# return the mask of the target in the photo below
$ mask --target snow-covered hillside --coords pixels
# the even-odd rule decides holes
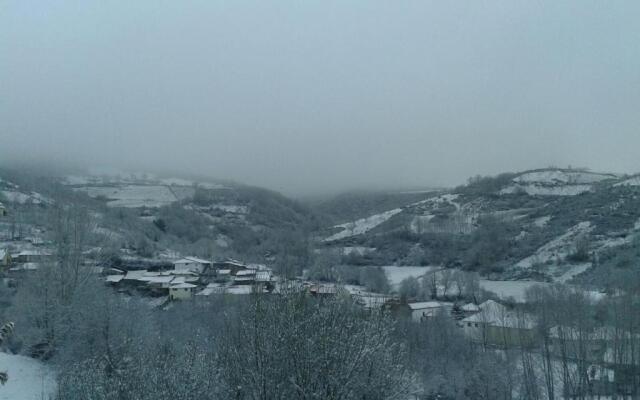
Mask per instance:
[[[165,186],[128,185],[126,186],[103,186],[97,187],[91,186],[76,188],[73,190],[86,192],[90,197],[97,198],[102,197],[108,199],[107,205],[111,207],[126,207],[130,208],[143,207],[159,207],[167,205],[178,200],[176,196],[169,187]]]
[[[385,222],[395,215],[400,213],[402,209],[397,208],[378,214],[351,222],[337,225],[333,228],[338,228],[342,230],[324,239],[325,242],[331,242],[358,235],[365,233]]]
[[[154,208],[164,206],[174,202],[192,198],[195,193],[196,187],[209,190],[228,189],[228,187],[219,184],[172,177],[168,178],[159,178],[155,174],[138,172],[134,173],[112,172],[99,175],[71,175],[63,177],[61,181],[64,185],[71,186],[73,190],[85,192],[93,198],[102,197],[108,200],[107,205],[111,207],[125,207],[130,208],[147,207]]]
[[[53,396],[56,387],[54,374],[52,370],[40,362],[34,359],[19,355],[14,355],[0,352],[0,371],[7,371],[9,378],[8,382],[4,386],[0,386],[0,400],[46,400]]]
[[[529,195],[546,196],[572,196],[591,191],[593,188],[593,184],[607,180],[617,179],[617,176],[613,174],[591,172],[587,171],[555,169],[541,170],[526,172],[515,177],[510,185],[500,190],[500,194],[506,194],[525,193]]]
[[[559,260],[564,260],[569,253],[574,250],[576,241],[583,235],[587,234],[593,230],[593,227],[589,221],[581,222],[567,230],[565,233],[550,241],[541,247],[533,254],[520,261],[516,265],[517,268],[530,268],[536,264],[552,262]]]
[[[414,216],[410,223],[409,228],[412,232],[417,234],[428,233],[440,233],[467,234],[473,232],[478,216],[478,212],[475,204],[471,203],[460,204],[458,194],[446,193],[441,195],[423,200],[409,206],[413,212],[419,214]],[[445,209],[451,210],[446,213],[446,218],[438,218]]]

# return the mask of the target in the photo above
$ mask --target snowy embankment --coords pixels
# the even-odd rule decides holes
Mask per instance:
[[[618,178],[612,174],[596,173],[585,171],[577,171],[553,169],[525,173],[513,179],[512,184],[502,189],[499,194],[504,194],[525,193],[529,195],[550,196],[573,196],[593,190],[593,184],[610,179]]]
[[[587,234],[594,229],[590,222],[586,221],[578,224],[568,229],[566,233],[550,241],[541,247],[532,255],[518,262],[515,266],[519,268],[527,269],[538,263],[545,263],[552,261],[564,260],[574,248],[576,241],[583,235]]]
[[[614,186],[618,187],[623,186],[640,186],[640,176],[634,176],[616,184]]]
[[[53,398],[56,385],[53,371],[45,365],[34,359],[19,355],[14,355],[0,352],[0,371],[5,371],[9,374],[9,379],[5,385],[0,387],[0,400],[45,400]]]
[[[365,233],[388,220],[395,215],[401,212],[403,209],[397,208],[378,214],[351,222],[337,225],[333,228],[341,228],[341,231],[324,239],[325,242],[329,242],[343,239]]]

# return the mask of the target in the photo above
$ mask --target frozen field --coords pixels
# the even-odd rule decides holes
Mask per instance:
[[[27,357],[0,352],[0,371],[7,371],[9,376],[9,380],[4,386],[0,386],[0,400],[35,400],[48,399],[54,395],[55,387],[55,380],[53,372],[39,361]]]
[[[525,298],[525,291],[529,288],[536,285],[547,285],[547,283],[531,281],[500,281],[480,280],[480,286],[484,289],[496,293],[500,298],[505,299],[511,297],[518,302],[523,302]]]
[[[414,277],[419,278],[423,276],[428,272],[437,269],[437,267],[423,266],[386,266],[382,267],[386,274],[390,284],[393,286],[399,285],[401,281],[409,277]]]
[[[178,200],[172,191],[167,186],[153,185],[148,186],[144,185],[129,185],[125,186],[105,187],[88,187],[78,188],[74,190],[84,191],[92,198],[103,197],[109,199],[108,206],[113,207],[126,207],[130,208],[143,207],[159,207],[167,205]]]

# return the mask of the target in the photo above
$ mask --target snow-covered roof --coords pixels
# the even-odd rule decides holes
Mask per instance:
[[[217,263],[217,264],[228,265],[232,265],[241,267],[245,268],[248,266],[243,263],[237,260],[231,259],[226,259],[226,260],[218,262]]]
[[[130,271],[127,271],[127,272],[123,279],[126,280],[140,280],[144,281],[146,279],[144,279],[147,275],[148,271],[146,270],[134,270]]]
[[[436,301],[430,301],[426,302],[422,302],[408,303],[408,307],[412,310],[416,310],[434,308],[439,308],[444,306],[445,305],[440,302]]]
[[[239,294],[237,295],[244,294],[251,294],[253,290],[252,286],[242,285],[243,286],[239,286],[231,287],[227,288],[224,293],[229,294]]]
[[[231,271],[230,269],[221,269],[217,271],[217,274],[220,275],[228,275],[232,272]]]
[[[169,275],[182,276],[195,276],[199,275],[197,273],[190,270],[182,271],[181,269],[180,271],[173,270],[168,272]]]
[[[191,289],[196,287],[198,286],[193,284],[187,283],[179,283],[177,284],[172,284],[170,287],[170,289]]]
[[[125,276],[123,275],[110,275],[106,277],[106,282],[111,283],[117,283],[121,281]]]
[[[271,271],[271,268],[270,268],[263,264],[254,263],[250,263],[246,265],[246,268],[261,271]]]
[[[478,311],[480,310],[479,306],[473,303],[468,303],[461,307],[462,310],[466,312],[473,312]]]
[[[36,263],[25,263],[11,268],[9,270],[14,272],[23,271],[33,271],[38,270],[40,264]]]
[[[149,283],[154,283],[158,284],[169,283],[173,281],[175,277],[171,276],[151,276],[147,277],[141,278],[145,280]]]
[[[184,257],[184,258],[174,261],[173,264],[188,264],[195,263],[207,265],[211,264],[211,262],[209,261],[194,257]]]
[[[22,251],[14,255],[17,256],[52,256],[53,254],[52,252],[44,250],[22,250]]]
[[[242,276],[255,275],[256,273],[256,271],[254,270],[248,269],[246,270],[241,270],[237,271],[236,276]]]

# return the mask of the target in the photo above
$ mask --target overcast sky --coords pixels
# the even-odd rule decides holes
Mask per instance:
[[[3,160],[32,158],[145,169],[167,169],[204,174],[264,186],[292,194],[316,193],[350,188],[459,184],[469,176],[553,165],[570,165],[617,172],[640,172],[640,3],[636,1],[425,1],[141,1],[18,1],[0,1],[0,156]]]

